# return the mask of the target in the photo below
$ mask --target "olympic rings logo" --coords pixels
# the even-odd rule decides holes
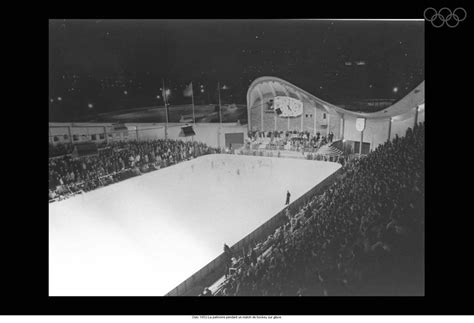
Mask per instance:
[[[424,16],[425,20],[432,23],[433,27],[438,28],[442,27],[446,24],[448,27],[453,28],[457,27],[459,23],[465,20],[467,16],[467,13],[465,9],[460,7],[457,8],[452,11],[446,7],[441,8],[439,11],[431,7],[424,10]]]

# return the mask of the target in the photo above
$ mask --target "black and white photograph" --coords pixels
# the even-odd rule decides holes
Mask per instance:
[[[425,296],[425,29],[429,25],[422,19],[49,19],[49,117],[48,296],[157,296],[164,297],[291,296],[295,297],[372,296]]]

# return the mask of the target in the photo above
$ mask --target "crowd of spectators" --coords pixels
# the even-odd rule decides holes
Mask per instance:
[[[346,158],[342,155],[336,156],[330,156],[318,154],[307,154],[306,157],[306,159],[310,160],[327,161],[341,163],[339,164],[344,165],[345,163]]]
[[[152,141],[131,141],[111,143],[99,149],[97,154],[91,156],[75,157],[71,154],[49,159],[49,199],[53,200],[82,191],[87,191],[153,170],[165,167],[206,154],[220,152],[202,143],[173,140],[154,140]]]
[[[323,194],[313,196],[298,210],[287,209],[288,220],[264,241],[244,252],[232,250],[243,256],[231,258],[226,273],[226,280],[214,294],[221,296],[284,296],[380,295],[423,295],[424,187],[424,122],[407,131],[403,138],[396,136],[393,140],[381,145],[364,157],[346,162],[339,177]]]
[[[54,145],[51,143],[49,143],[49,157],[53,157],[65,155],[72,153],[74,147],[72,144],[68,143],[62,144],[64,143],[59,143]]]
[[[266,143],[269,149],[285,149],[308,152],[313,152],[315,151],[325,144],[333,142],[334,138],[334,132],[329,132],[325,137],[318,131],[315,135],[308,131],[270,131],[266,132],[262,131],[249,131],[248,136],[249,140],[247,144],[248,148],[259,144]]]

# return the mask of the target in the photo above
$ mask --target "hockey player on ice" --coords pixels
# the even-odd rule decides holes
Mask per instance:
[[[289,205],[290,203],[290,199],[291,195],[289,191],[290,190],[287,190],[286,199],[285,205]]]

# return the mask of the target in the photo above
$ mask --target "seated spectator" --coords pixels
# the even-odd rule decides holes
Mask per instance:
[[[423,247],[424,155],[424,123],[408,130],[404,138],[398,137],[380,146],[363,158],[344,161],[343,172],[324,194],[312,196],[294,216],[287,215],[286,223],[279,229],[257,243],[250,253],[250,266],[240,266],[238,270],[231,270],[229,279],[224,283],[225,295],[265,296],[270,295],[318,295],[322,296],[343,295],[364,295],[379,290],[381,286],[398,286],[390,291],[396,296],[404,286],[411,286],[404,279],[412,273],[418,276],[423,267],[412,261],[423,257]],[[256,261],[256,248],[261,254]],[[399,275],[394,278],[396,272],[403,272],[404,276]],[[235,257],[232,266],[237,267]]]
[[[74,158],[67,152],[72,152],[73,145],[50,145],[50,156],[66,152],[64,155],[49,159],[49,187],[54,193],[63,197],[69,196],[74,192],[80,190],[88,191],[104,185],[138,175],[145,172],[167,166],[188,159],[188,152],[192,152],[195,156],[199,156],[220,151],[201,143],[195,142],[186,142],[175,140],[154,140],[152,141],[132,141],[104,144],[98,155],[79,158]]]
[[[210,291],[208,287],[206,287],[202,293],[202,296],[213,296],[211,291]]]

